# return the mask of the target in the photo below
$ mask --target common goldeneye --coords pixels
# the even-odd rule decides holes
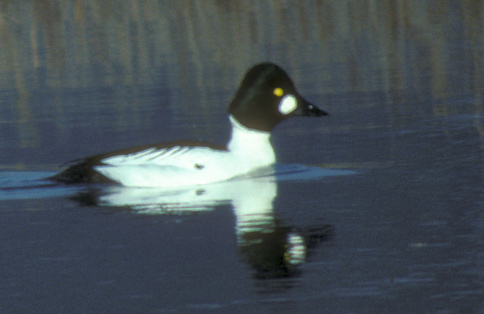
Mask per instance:
[[[73,165],[49,179],[65,183],[100,182],[118,183],[125,186],[142,187],[175,187],[197,185],[227,180],[275,163],[276,159],[270,140],[270,131],[280,122],[292,116],[323,116],[327,113],[306,101],[296,90],[294,85],[285,71],[273,63],[262,63],[254,66],[247,72],[228,109],[229,119],[232,126],[231,137],[225,148],[198,141],[182,141],[140,146],[119,150],[77,160]]]

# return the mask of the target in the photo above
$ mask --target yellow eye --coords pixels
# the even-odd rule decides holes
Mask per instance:
[[[276,87],[273,91],[273,94],[279,97],[283,95],[284,92],[282,88],[277,87],[277,89]]]

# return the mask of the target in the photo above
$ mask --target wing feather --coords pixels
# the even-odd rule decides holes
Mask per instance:
[[[156,165],[165,165],[170,157],[179,156],[179,154],[185,153],[195,147],[207,147],[213,150],[220,151],[226,150],[226,148],[221,146],[211,144],[206,142],[185,140],[176,142],[164,143],[149,145],[145,145],[118,150],[76,160],[68,164],[68,168],[48,179],[60,182],[69,183],[92,182],[115,183],[115,182],[96,171],[94,167],[105,165],[137,165],[145,163]]]
[[[169,160],[173,158],[178,157],[191,151],[194,147],[187,147],[173,146],[175,147],[158,149],[152,148],[142,151],[135,153],[125,155],[121,155],[109,157],[101,160],[101,163],[104,164],[114,166],[126,166],[130,165],[151,164],[164,164]]]

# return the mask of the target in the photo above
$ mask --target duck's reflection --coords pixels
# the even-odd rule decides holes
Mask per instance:
[[[295,228],[281,224],[278,220],[274,220],[274,227],[269,230],[257,230],[241,233],[241,239],[239,239],[239,250],[246,259],[248,263],[255,271],[255,277],[259,279],[290,277],[295,276],[299,274],[299,265],[305,262],[308,252],[312,249],[319,243],[330,239],[333,233],[333,228],[329,225],[310,226],[303,228]]]
[[[220,183],[181,189],[128,188],[119,186],[100,187],[81,192],[75,198],[85,204],[113,207],[124,207],[141,214],[189,214],[197,212],[210,211],[222,204],[231,204],[235,214],[235,230],[238,248],[244,259],[255,272],[255,278],[273,278],[294,276],[299,273],[299,266],[306,261],[308,250],[320,242],[329,239],[332,233],[332,228],[328,225],[320,225],[295,228],[282,223],[275,217],[273,205],[277,194],[277,182],[273,170],[272,171]]]

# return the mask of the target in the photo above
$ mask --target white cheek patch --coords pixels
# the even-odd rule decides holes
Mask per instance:
[[[278,109],[282,114],[286,115],[290,113],[296,109],[297,107],[297,102],[296,97],[290,94],[289,94],[285,96],[284,96],[280,102],[279,105]]]

